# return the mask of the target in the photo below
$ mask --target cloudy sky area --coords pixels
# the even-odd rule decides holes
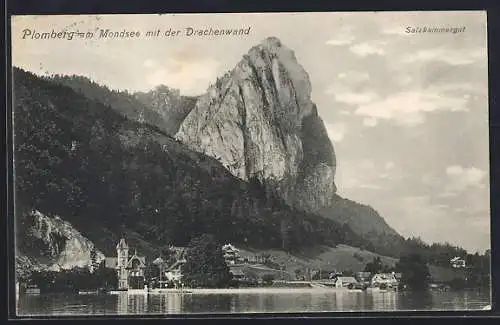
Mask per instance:
[[[166,84],[190,95],[202,93],[216,77],[231,69],[252,46],[268,36],[275,36],[294,51],[299,62],[310,75],[313,91],[312,96],[326,125],[337,154],[338,166],[336,181],[340,195],[371,205],[403,236],[420,236],[427,242],[448,242],[459,245],[473,252],[490,248],[489,180],[486,15],[479,12],[366,13],[256,14],[196,15],[162,15],[23,17],[14,19],[12,28],[13,64],[39,74],[52,73],[85,75],[114,89],[148,90],[159,84]],[[242,37],[179,37],[132,40],[22,40],[22,30],[29,27],[40,32],[66,30],[94,31],[98,28],[137,30],[144,34],[148,30],[191,27],[236,28],[251,27],[250,35]],[[407,26],[466,27],[465,32],[454,34],[405,34]]]

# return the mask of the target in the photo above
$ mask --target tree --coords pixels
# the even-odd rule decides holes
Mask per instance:
[[[396,265],[396,270],[402,273],[402,283],[414,290],[423,290],[427,288],[430,280],[430,273],[426,262],[421,255],[414,253],[406,255],[402,255],[400,259]]]
[[[91,268],[91,272],[95,272],[99,266],[99,264],[97,258],[97,252],[94,246],[90,252]]]
[[[221,247],[212,235],[204,234],[194,238],[190,241],[186,258],[186,263],[182,266],[183,282],[192,287],[205,287],[210,288],[227,287],[232,277],[229,268],[225,262]]]
[[[381,272],[383,269],[383,264],[380,257],[375,257],[372,262],[367,263],[364,270],[365,272],[369,272],[373,274],[375,274]]]
[[[263,284],[267,285],[271,285],[273,282],[275,278],[274,274],[264,274],[262,277]]]

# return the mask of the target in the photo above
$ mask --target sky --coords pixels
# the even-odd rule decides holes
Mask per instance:
[[[179,89],[185,96],[202,94],[216,78],[234,67],[250,48],[269,36],[277,37],[294,52],[298,61],[309,74],[312,86],[312,97],[324,122],[337,155],[336,184],[340,195],[374,207],[388,223],[403,236],[419,236],[426,242],[446,242],[463,247],[472,252],[483,252],[490,247],[488,96],[486,12],[381,12],[247,14],[52,16],[19,16],[12,19],[12,64],[38,74],[72,74],[83,75],[117,90],[146,91],[162,84]],[[195,29],[250,29],[248,35],[230,36],[185,36],[187,27]],[[54,39],[37,39],[30,36],[55,31],[94,32],[94,38]],[[140,31],[140,38],[98,38],[100,29],[115,31]],[[409,33],[405,31],[425,27],[450,27],[460,29],[458,33]],[[146,37],[146,32],[160,29],[160,37]],[[182,31],[176,36],[163,36],[168,29]]]

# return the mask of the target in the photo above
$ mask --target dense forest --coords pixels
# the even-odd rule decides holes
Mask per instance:
[[[171,244],[185,246],[193,236],[211,232],[219,241],[230,241],[240,245],[261,248],[282,248],[292,251],[306,245],[326,244],[333,245],[341,243],[372,248],[364,239],[358,236],[348,227],[327,219],[291,208],[270,188],[263,188],[255,179],[247,183],[233,177],[216,159],[189,150],[156,127],[130,120],[99,101],[87,98],[82,94],[60,84],[45,80],[19,69],[14,69],[15,172],[16,176],[17,221],[23,222],[24,210],[34,208],[46,214],[56,214],[71,223],[106,254],[114,253],[114,247],[120,235],[126,234],[133,245],[146,252]],[[20,234],[20,249],[29,240]]]
[[[74,75],[70,76],[58,75],[53,75],[44,79],[72,88],[75,91],[82,94],[87,98],[96,100],[111,107],[116,111],[134,121],[140,121],[155,126],[170,135],[174,135],[177,131],[181,123],[188,113],[194,108],[197,97],[181,96],[178,90],[171,89],[162,85],[148,92],[141,92],[131,93],[127,91],[116,91],[92,81],[86,77]]]
[[[419,238],[415,237],[404,238],[403,236],[396,234],[382,234],[371,231],[364,235],[364,238],[372,244],[376,252],[382,255],[398,257],[407,254],[418,254],[430,264],[438,266],[448,267],[451,259],[456,256],[463,257],[467,256],[467,252],[465,249],[446,243],[439,243],[427,244]]]

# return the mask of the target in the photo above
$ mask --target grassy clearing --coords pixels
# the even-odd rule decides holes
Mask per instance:
[[[398,259],[391,257],[383,256],[361,249],[345,245],[339,245],[336,247],[322,246],[318,246],[304,250],[295,254],[289,254],[281,250],[263,250],[241,249],[242,255],[255,254],[269,254],[271,262],[274,264],[284,266],[283,272],[285,279],[295,279],[295,270],[299,270],[303,273],[308,269],[327,271],[336,271],[341,272],[346,271],[359,272],[364,270],[366,264],[372,261],[376,257],[380,257],[382,263],[392,267],[397,263]],[[448,282],[455,278],[463,278],[464,272],[460,270],[429,265],[429,270],[434,281],[439,282]],[[249,265],[242,271],[250,270],[258,274],[259,276],[270,273],[275,274],[277,278],[283,273],[279,270],[259,264],[257,265]]]

